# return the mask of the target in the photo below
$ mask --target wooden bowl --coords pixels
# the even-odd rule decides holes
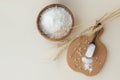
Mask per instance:
[[[72,26],[71,27],[75,26],[74,25],[74,18],[72,13],[66,6],[59,4],[51,4],[49,5],[42,9],[42,10],[39,14],[37,18],[37,28],[38,30],[44,38],[45,38],[52,41],[58,41],[62,40],[68,36],[68,34],[69,36],[72,30],[72,28],[70,29],[66,35],[61,37],[62,38],[51,38],[46,34],[43,32],[40,26],[40,22],[42,20],[40,19],[43,12],[47,10],[48,8],[57,7],[55,6],[63,8],[71,15],[72,21]]]

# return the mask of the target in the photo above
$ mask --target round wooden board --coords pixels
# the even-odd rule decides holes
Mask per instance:
[[[86,56],[85,55],[86,49],[88,48],[86,48],[91,41],[92,41],[93,37],[93,35],[91,36],[84,36],[86,35],[77,38],[73,41],[71,43],[68,49],[67,54],[67,60],[68,64],[72,70],[73,69],[75,71],[80,72],[88,76],[93,76],[99,73],[103,66],[106,60],[107,54],[107,50],[103,43],[101,43],[101,41],[99,39],[100,36],[103,32],[103,28],[98,35],[95,42],[96,46],[96,48],[93,56],[92,59],[93,60],[92,67],[93,68],[92,72],[88,71],[84,69],[84,65],[82,61],[82,57]],[[81,48],[81,53],[80,51]]]

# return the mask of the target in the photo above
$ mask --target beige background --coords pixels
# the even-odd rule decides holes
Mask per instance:
[[[0,80],[115,80],[113,79],[119,80],[120,78],[120,35],[120,17],[115,20],[107,24],[105,28],[105,31],[101,39],[103,43],[107,46],[108,50],[108,57],[105,65],[101,72],[97,75],[93,77],[88,77],[80,73],[77,73],[70,69],[66,62],[66,53],[64,53],[58,61],[54,62],[50,60],[50,57],[55,55],[57,50],[58,49],[54,48],[53,49],[54,43],[46,40],[41,36],[37,30],[36,25],[36,18],[40,10],[48,4],[58,2],[57,0],[0,0]],[[75,24],[82,24],[85,26],[81,26],[80,32],[94,23],[96,19],[100,18],[102,16],[107,12],[109,12],[115,9],[120,8],[120,0],[59,0],[60,3],[65,5],[69,8],[70,8],[73,13],[75,17]]]

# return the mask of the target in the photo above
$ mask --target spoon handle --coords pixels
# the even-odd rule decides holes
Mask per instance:
[[[95,41],[97,36],[99,32],[98,30],[97,33],[96,31],[93,39],[92,42],[93,43],[95,44]],[[95,28],[100,26],[101,25],[103,24],[99,23],[95,26]]]

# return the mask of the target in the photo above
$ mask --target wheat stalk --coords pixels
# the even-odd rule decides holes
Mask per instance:
[[[59,48],[61,48],[58,53],[54,59],[54,61],[58,59],[64,50],[66,50],[71,42],[78,37],[80,37],[82,35],[91,35],[100,30],[104,27],[106,27],[104,25],[110,21],[112,18],[112,20],[115,19],[115,18],[120,16],[120,9],[118,9],[109,14],[106,14],[98,20],[97,20],[95,25],[88,28],[82,32],[80,34],[76,35],[76,37],[64,42],[65,43],[61,43],[57,45],[59,50]],[[54,33],[57,33],[62,31],[66,31],[64,30],[68,31],[69,30],[63,29]],[[75,26],[71,29],[75,29],[81,26],[79,25]],[[97,26],[99,23],[103,24],[98,27],[94,27]]]

